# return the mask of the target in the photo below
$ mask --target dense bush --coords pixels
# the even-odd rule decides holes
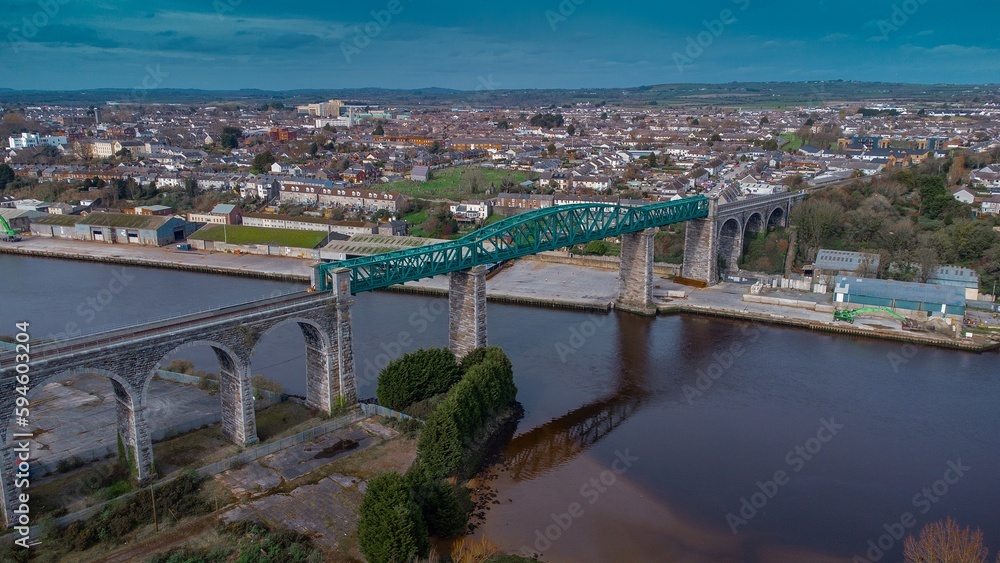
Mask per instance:
[[[483,362],[486,358],[490,351],[498,349],[497,347],[484,347],[482,348],[477,348],[464,356],[460,362],[460,369],[463,374],[467,372],[470,368]]]
[[[75,551],[85,550],[101,542],[120,544],[129,535],[137,529],[153,522],[151,500],[149,494],[137,494],[113,504],[98,515],[85,521],[73,522],[65,528],[60,538],[69,549]],[[193,472],[189,472],[158,488],[155,495],[157,511],[161,522],[206,513],[211,509],[200,494],[200,487],[203,479]]]
[[[419,469],[434,477],[443,477],[457,470],[467,452],[467,447],[487,421],[515,400],[517,390],[513,380],[513,370],[511,362],[500,348],[492,347],[478,350],[468,355],[462,366],[467,370],[461,381],[452,387],[445,398],[427,419],[418,442]]]
[[[430,479],[418,472],[414,472],[407,475],[411,482],[411,486],[417,502],[421,509],[429,534],[441,538],[454,538],[466,534],[468,519],[473,507],[468,490],[462,487],[457,487],[445,481]]]
[[[447,396],[445,392],[414,403],[405,408],[402,412],[420,420],[426,420],[442,401]]]
[[[284,529],[275,530],[265,524],[254,521],[241,521],[219,526],[219,534],[230,543],[229,547],[212,549],[187,547],[176,548],[148,559],[146,563],[226,563],[230,561],[269,563],[319,563],[323,561],[322,552],[313,546],[310,538],[300,533]]]
[[[426,421],[418,442],[418,460],[420,469],[432,477],[444,477],[455,469],[461,461],[464,453],[464,438],[459,429],[457,401],[450,397],[438,407]]]
[[[401,357],[389,363],[379,374],[377,396],[380,404],[388,408],[400,411],[414,403],[448,391],[461,377],[461,371],[452,352],[447,349],[421,349]]]
[[[427,557],[430,548],[428,536],[421,509],[416,503],[409,479],[390,471],[370,480],[359,511],[358,536],[360,550],[370,563],[389,563],[408,562],[417,557]]]

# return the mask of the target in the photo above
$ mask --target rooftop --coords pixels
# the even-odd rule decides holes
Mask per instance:
[[[157,229],[173,219],[173,217],[124,214],[96,212],[84,217],[78,224],[108,227],[138,229]]]
[[[836,276],[836,292],[883,299],[908,301],[964,307],[966,303],[964,287],[948,286],[866,278],[859,278],[851,276]]]

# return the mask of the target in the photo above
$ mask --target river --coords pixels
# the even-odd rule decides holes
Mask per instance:
[[[690,316],[647,318],[490,304],[488,338],[511,356],[525,415],[505,453],[505,462],[486,471],[497,496],[478,532],[507,550],[535,553],[550,561],[849,561],[855,556],[884,561],[902,560],[902,535],[947,516],[982,530],[993,554],[1000,548],[1000,371],[996,352],[982,355]],[[137,322],[298,290],[302,285],[172,271],[0,255],[0,268],[5,284],[0,311],[0,334],[14,333],[13,322],[28,320],[37,339]],[[445,299],[386,293],[357,295],[353,313],[359,396],[374,396],[376,369],[403,351],[448,344]],[[303,340],[296,326],[284,326],[266,335],[251,369],[279,382],[291,393],[305,393]],[[217,369],[210,349],[183,351],[203,369]]]

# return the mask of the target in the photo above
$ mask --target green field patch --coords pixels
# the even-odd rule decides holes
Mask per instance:
[[[300,248],[316,248],[328,237],[327,233],[316,231],[302,231],[287,229],[256,227],[237,226],[207,225],[189,237],[189,239],[223,242],[237,245],[268,244]]]
[[[433,170],[429,181],[425,182],[403,181],[386,184],[384,190],[400,193],[411,197],[433,199],[444,199],[457,202],[463,200],[487,197],[486,190],[491,184],[498,189],[504,179],[508,179],[516,185],[529,179],[529,174],[525,172],[502,169],[462,166]],[[463,176],[467,171],[473,171],[482,175],[479,184],[474,189],[468,179],[463,181]],[[408,216],[403,218],[409,222],[412,220]]]

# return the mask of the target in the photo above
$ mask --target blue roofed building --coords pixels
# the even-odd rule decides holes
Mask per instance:
[[[971,300],[975,300],[979,299],[979,280],[978,273],[973,269],[956,266],[945,265],[936,268],[928,280],[928,283],[938,285],[960,287],[965,290],[966,299]]]
[[[964,318],[966,307],[965,287],[949,286],[855,277],[851,276],[836,276],[835,304],[838,308],[885,307],[907,316],[917,316],[921,313],[937,317]]]

